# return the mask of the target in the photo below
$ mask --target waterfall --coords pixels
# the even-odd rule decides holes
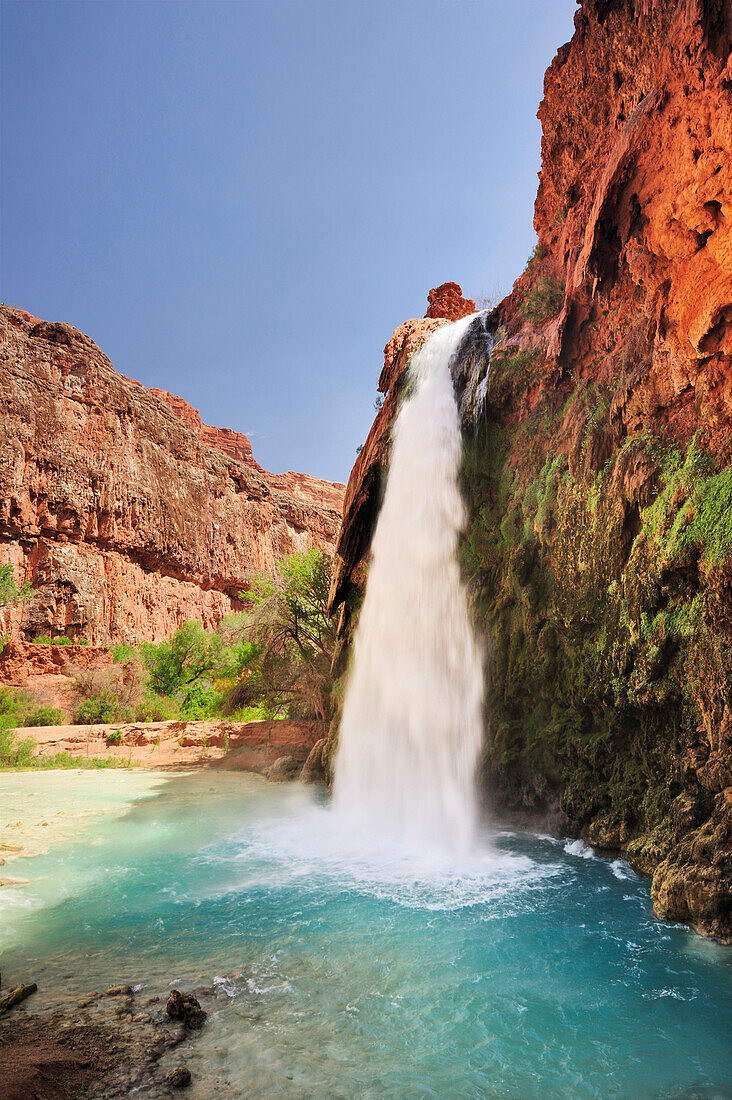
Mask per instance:
[[[357,829],[425,847],[465,852],[473,843],[478,820],[475,771],[482,740],[483,662],[469,619],[466,595],[457,561],[457,544],[466,516],[458,482],[462,443],[459,417],[450,369],[475,316],[439,328],[413,356],[409,369],[407,395],[394,423],[391,460],[385,494],[372,544],[366,593],[355,636],[353,662],[345,697],[334,783],[334,811]]]

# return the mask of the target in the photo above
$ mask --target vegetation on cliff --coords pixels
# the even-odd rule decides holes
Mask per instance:
[[[465,444],[464,481],[472,515],[461,553],[477,620],[487,637],[487,782],[503,806],[545,810],[560,805],[565,819],[601,847],[625,849],[636,867],[651,874],[695,827],[700,827],[722,809],[729,768],[725,732],[732,691],[732,636],[728,613],[729,586],[732,582],[732,475],[705,450],[701,431],[684,447],[647,429],[621,439],[612,418],[612,393],[592,383],[560,392],[545,387],[517,424],[500,422],[505,399],[533,383],[533,369],[550,366],[538,356],[501,355],[499,346],[487,384],[490,417]],[[690,913],[702,927],[727,935],[727,901],[732,862],[723,843],[707,859],[705,914]],[[657,898],[668,866],[658,877]]]

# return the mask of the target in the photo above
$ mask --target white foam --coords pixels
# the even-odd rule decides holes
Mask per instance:
[[[596,858],[593,849],[580,839],[567,841],[564,846],[564,852],[571,855],[586,859]]]
[[[221,861],[233,865],[224,885],[215,892],[239,893],[254,889],[279,888],[299,882],[361,893],[409,908],[439,911],[455,910],[505,899],[528,898],[539,884],[562,873],[560,865],[534,862],[529,856],[508,854],[494,848],[487,833],[469,855],[421,849],[416,845],[386,839],[378,830],[372,834],[344,829],[341,817],[331,808],[294,798],[288,812],[275,819],[268,818],[243,830],[229,847],[210,849],[204,854],[207,862]]]
[[[612,873],[618,880],[627,880],[631,878],[628,865],[623,861],[618,859],[611,862],[609,866]]]

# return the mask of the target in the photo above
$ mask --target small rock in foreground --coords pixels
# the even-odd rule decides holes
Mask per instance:
[[[191,1081],[191,1073],[186,1067],[181,1066],[173,1068],[166,1073],[165,1081],[169,1085],[176,1088],[184,1088],[190,1085]]]

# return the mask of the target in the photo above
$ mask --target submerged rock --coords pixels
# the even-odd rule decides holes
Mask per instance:
[[[111,1100],[139,1091],[146,1092],[156,1079],[160,1059],[184,1042],[191,1042],[196,1027],[182,1019],[173,1021],[159,1010],[155,1015],[135,1009],[135,994],[122,992],[130,987],[114,986],[108,991],[91,993],[75,1007],[49,1011],[41,1009],[30,1014],[20,1011],[3,1018],[0,1034],[0,1097],[4,1100],[26,1100],[30,1097],[57,1097],[61,1100]],[[189,1071],[179,1065],[174,1071],[179,1084],[169,1081],[172,1087],[185,1087],[190,1081]],[[187,1002],[195,1018],[206,1014],[194,998]],[[177,993],[184,1000],[191,995]]]

